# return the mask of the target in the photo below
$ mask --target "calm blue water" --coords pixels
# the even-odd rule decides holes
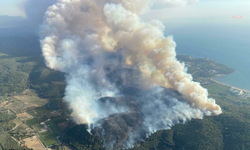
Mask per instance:
[[[191,26],[193,27],[177,28],[166,34],[172,34],[177,44],[177,54],[185,54],[197,57],[209,58],[210,59],[223,64],[229,67],[238,70],[234,73],[223,77],[215,77],[216,80],[239,88],[250,90],[250,26],[233,26],[215,27],[217,26],[211,27],[206,26],[200,27],[195,27]]]

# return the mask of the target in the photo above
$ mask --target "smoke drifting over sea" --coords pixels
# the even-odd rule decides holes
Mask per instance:
[[[139,71],[138,75],[133,77],[137,82],[134,88],[140,89],[142,91],[147,91],[145,95],[137,96],[133,101],[136,105],[137,112],[141,119],[141,126],[143,126],[143,133],[148,135],[161,129],[168,129],[172,126],[178,123],[184,123],[188,120],[195,118],[201,119],[205,115],[218,115],[222,112],[220,107],[216,104],[214,99],[208,98],[208,94],[207,90],[201,87],[199,83],[192,81],[192,76],[186,73],[185,65],[177,60],[175,49],[176,45],[171,36],[167,37],[164,36],[164,26],[159,20],[153,20],[149,22],[145,22],[139,17],[151,8],[154,4],[164,3],[164,5],[177,5],[176,1],[166,0],[59,0],[56,4],[48,8],[45,14],[44,21],[41,27],[40,37],[43,54],[45,58],[47,66],[53,69],[67,73],[66,79],[67,85],[64,99],[74,111],[72,115],[77,123],[82,124],[86,124],[99,127],[100,121],[112,115],[132,111],[129,107],[131,102],[124,102],[114,103],[110,101],[103,102],[97,99],[101,97],[122,97],[124,93],[122,93],[119,86],[111,80],[109,76],[116,70],[120,68],[129,68]],[[133,132],[129,131],[127,141],[126,147],[130,147],[141,138],[140,133],[142,129],[135,128]],[[172,95],[173,91],[162,92],[166,89],[173,89],[182,95],[181,99]],[[195,1],[182,0],[178,2],[182,5],[194,3]]]

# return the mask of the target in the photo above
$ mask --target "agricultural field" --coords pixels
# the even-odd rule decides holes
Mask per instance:
[[[35,150],[45,150],[45,148],[38,138],[36,137],[38,136],[34,136],[32,137],[28,137],[30,138],[23,139],[25,145],[29,148],[31,148]]]
[[[26,112],[18,114],[17,113],[17,117],[22,121],[25,121],[33,118],[33,116],[32,116]]]
[[[58,136],[61,134],[57,126],[57,124],[56,124],[51,120],[49,120],[45,122],[46,126],[49,128],[53,135],[57,137]]]
[[[54,135],[49,131],[45,131],[45,132],[38,133],[38,136],[42,142],[46,147],[50,147],[49,146],[58,144],[58,141]]]
[[[48,147],[51,145],[58,144],[56,137],[60,135],[61,133],[56,123],[65,122],[65,119],[60,118],[58,113],[52,109],[60,109],[61,105],[59,107],[57,103],[51,103],[50,109],[47,102],[51,100],[51,94],[55,101],[58,101],[64,92],[64,75],[46,68],[42,56],[38,55],[22,55],[18,56],[14,53],[15,49],[13,49],[11,53],[4,51],[4,53],[0,50],[0,135],[0,149],[18,149],[15,146],[23,147],[23,149],[30,148],[34,148],[40,145],[40,149],[44,149],[42,144],[34,137],[41,138],[45,146]],[[55,118],[48,122],[48,123],[54,133],[50,133],[50,129],[45,129],[40,123],[47,120],[52,117]],[[40,82],[45,83],[40,85]]]
[[[32,96],[28,95],[21,95],[19,96],[14,96],[15,99],[16,97],[16,99],[21,101],[25,103],[26,105],[33,104],[33,106],[38,107],[40,107],[45,105],[49,102],[45,99],[40,98],[36,95]]]

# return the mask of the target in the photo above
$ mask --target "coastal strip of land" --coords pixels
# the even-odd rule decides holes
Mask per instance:
[[[248,93],[250,93],[250,91],[248,90],[235,87],[228,84],[223,83],[216,80],[212,78],[210,78],[210,80],[219,84],[230,87],[232,89],[233,89],[241,91]]]

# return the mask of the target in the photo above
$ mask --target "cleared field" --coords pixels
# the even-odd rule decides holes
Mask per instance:
[[[17,118],[11,121],[17,125],[19,125],[23,123]]]
[[[30,127],[26,124],[22,123],[20,126],[26,130],[30,130]]]
[[[36,107],[40,107],[46,105],[48,101],[45,99],[40,98],[36,96],[25,95],[21,95],[19,96],[15,96],[13,97],[27,104],[32,104],[36,106]]]
[[[24,102],[17,100],[11,100],[11,102],[10,102],[3,108],[8,109],[13,111],[17,114],[25,112],[28,108],[29,109],[36,107],[34,105],[26,104]]]
[[[1,103],[1,107],[3,107],[10,101],[5,101]]]
[[[63,145],[63,150],[73,150],[71,149],[65,145]]]
[[[61,131],[59,132],[64,132],[67,127],[68,127],[69,123],[70,122],[66,121],[65,122],[58,124],[58,129]]]
[[[15,127],[10,130],[11,131],[16,130],[14,129],[19,128],[17,127],[23,123],[17,118],[11,121],[14,123],[15,123]]]
[[[17,117],[18,117],[23,121],[25,121],[33,118],[33,116],[32,116],[26,112],[18,114],[17,113]]]
[[[48,107],[47,109],[47,106],[41,106],[43,107],[39,107],[32,110],[28,110],[27,113],[28,113],[34,117],[37,118],[41,118],[39,117],[46,116],[48,118],[52,117],[53,115],[52,116],[51,111]]]
[[[24,139],[25,145],[26,146],[29,148],[36,150],[45,150],[44,146],[43,146],[37,138],[38,137],[34,136],[29,138]]]
[[[58,112],[54,111],[53,111],[50,113],[52,117],[56,117],[59,116]]]

